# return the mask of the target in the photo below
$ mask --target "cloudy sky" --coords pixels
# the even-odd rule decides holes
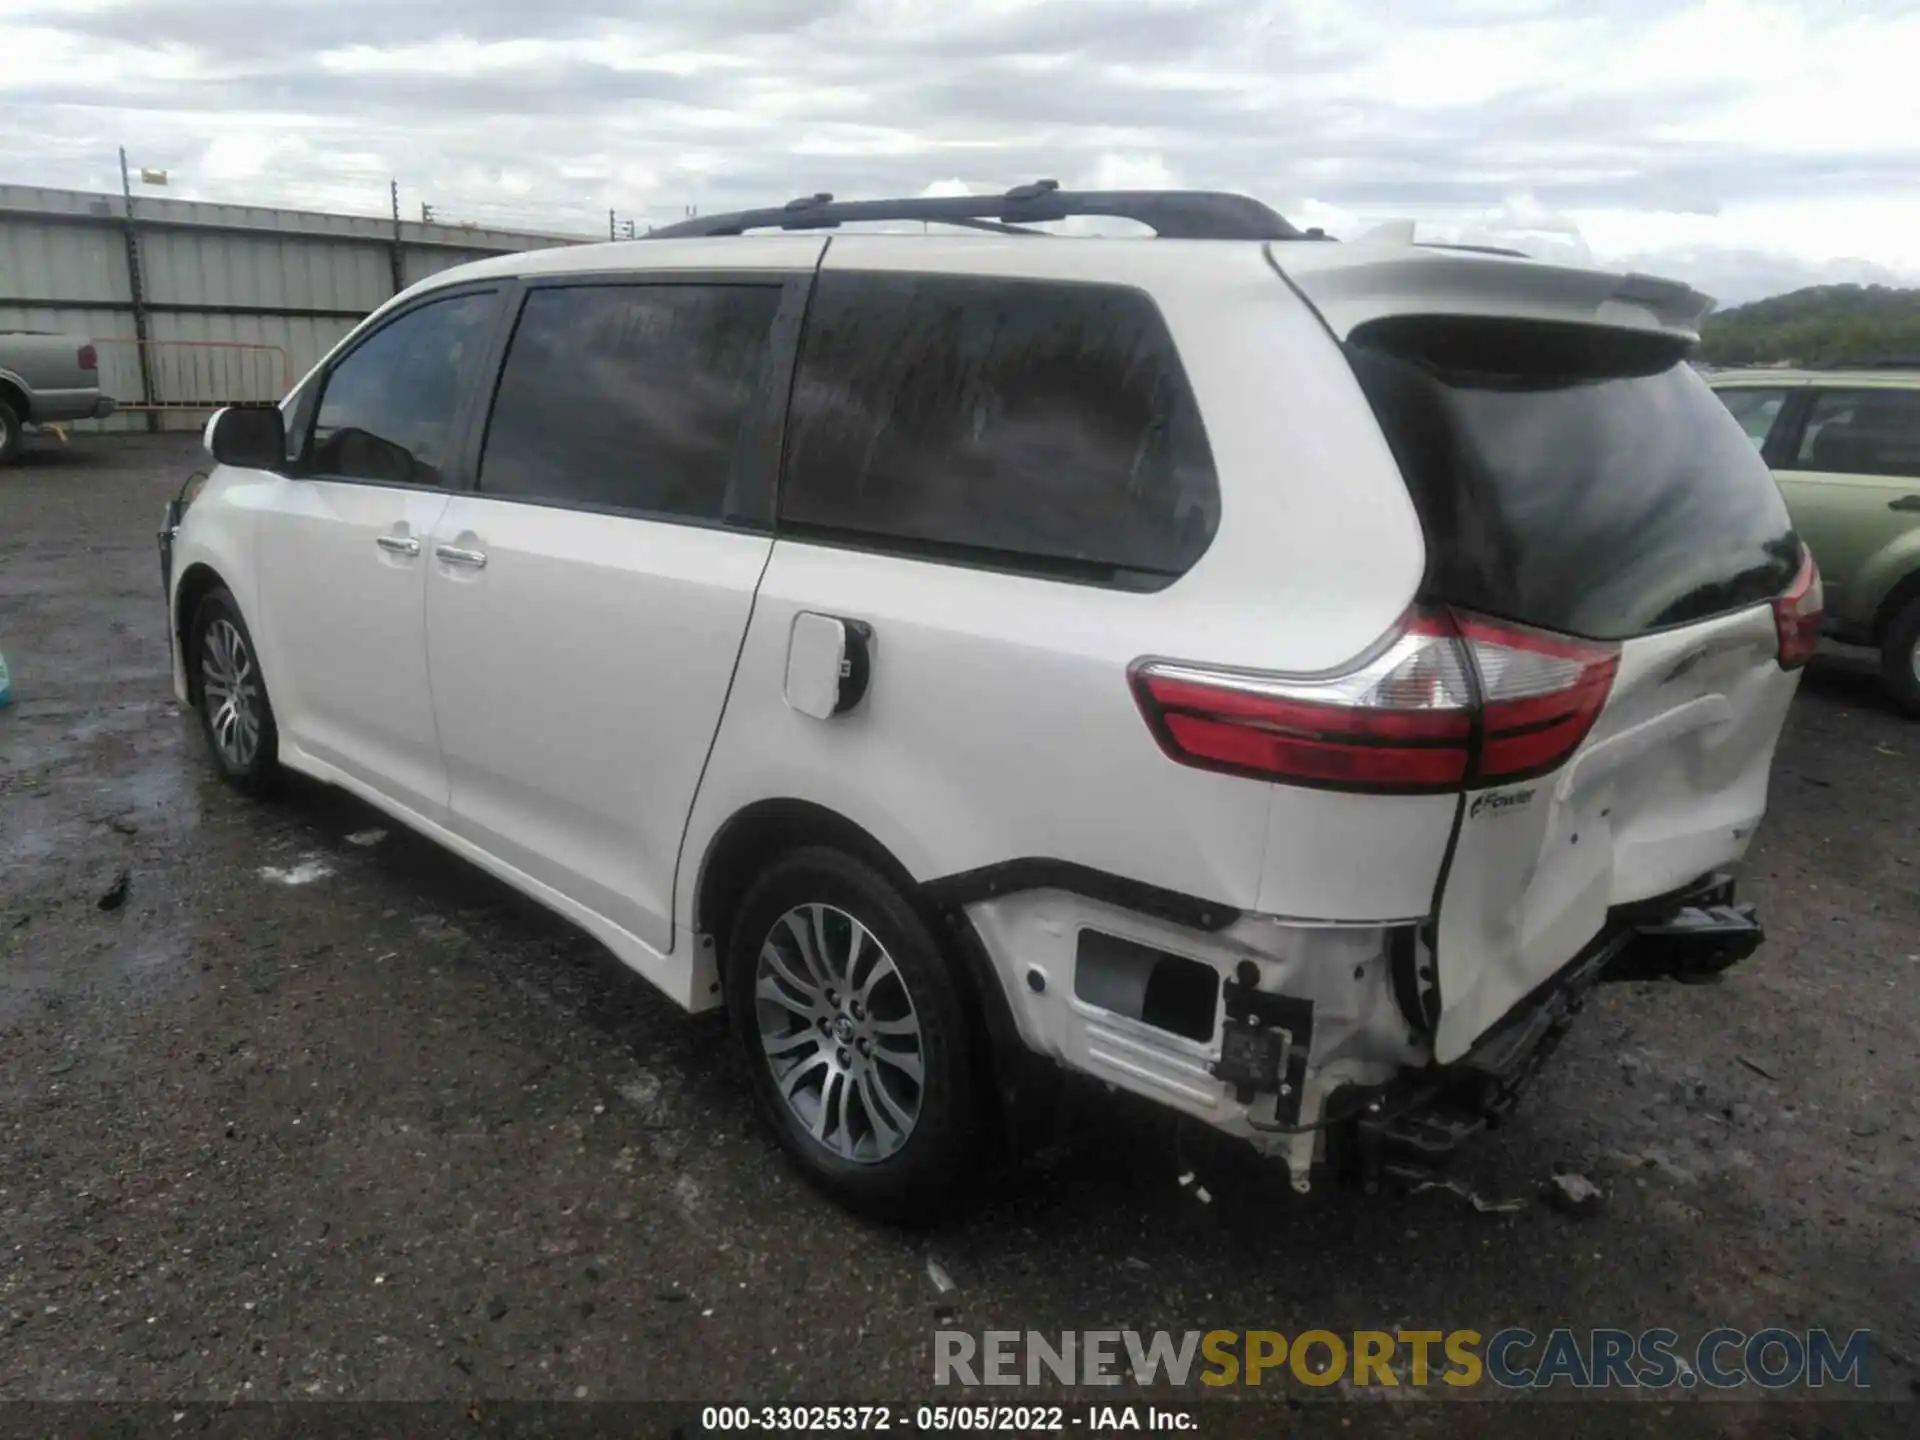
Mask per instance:
[[[1044,175],[1069,185],[1225,187],[1258,195],[1295,220],[1350,236],[1385,218],[1417,218],[1423,238],[1499,239],[1539,253],[1675,273],[1730,302],[1833,278],[1920,284],[1920,0],[857,0],[0,0],[0,180],[89,190],[118,188],[115,147],[172,176],[167,195],[384,213],[388,177],[398,177],[406,213],[574,232],[604,232],[608,207],[643,223],[825,190],[848,196],[1004,186]]]

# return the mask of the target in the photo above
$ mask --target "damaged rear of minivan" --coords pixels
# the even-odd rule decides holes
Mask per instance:
[[[1136,696],[1170,758],[1274,782],[1272,835],[1325,833],[1315,792],[1428,798],[1379,826],[1378,850],[1403,865],[1421,824],[1433,835],[1431,909],[1370,933],[1386,964],[1377,985],[1356,964],[1349,998],[1304,966],[1285,975],[1255,963],[1224,984],[1217,1076],[1235,1088],[1250,1139],[1288,1160],[1300,1189],[1329,1132],[1351,1139],[1365,1174],[1422,1174],[1507,1110],[1597,980],[1613,976],[1706,976],[1751,953],[1762,937],[1752,906],[1736,904],[1731,877],[1764,812],[1775,741],[1820,626],[1820,580],[1765,466],[1687,361],[1706,299],[1674,283],[1435,249],[1273,245],[1274,268],[1326,324],[1365,396],[1418,513],[1428,560],[1414,605],[1372,651],[1336,677],[1235,674],[1155,661],[1135,668]],[[1335,944],[1298,926],[1291,944]],[[1390,1009],[1365,998],[1386,988]]]

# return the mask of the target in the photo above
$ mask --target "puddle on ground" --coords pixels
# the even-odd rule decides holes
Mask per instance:
[[[0,872],[7,916],[13,915],[16,900],[49,886],[57,892],[86,887],[118,866],[156,855],[155,846],[175,847],[201,825],[208,801],[199,784],[198,748],[167,700],[117,706],[100,714],[100,734],[83,747],[49,724],[0,724]]]
[[[10,868],[30,861],[46,859],[71,846],[84,835],[85,827],[68,816],[58,814],[51,798],[30,794],[9,797],[7,823],[0,830],[0,867]]]
[[[136,819],[148,813],[163,823],[170,832],[197,829],[202,813],[198,748],[181,744],[181,737],[169,721],[166,728],[155,733],[152,746],[138,756],[136,768],[117,777],[111,789]]]

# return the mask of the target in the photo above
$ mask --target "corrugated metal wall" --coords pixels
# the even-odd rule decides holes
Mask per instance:
[[[369,312],[394,294],[396,271],[405,286],[455,265],[493,255],[579,242],[582,238],[264,208],[136,197],[133,211],[152,396],[142,383],[124,201],[120,197],[0,184],[0,328],[85,333],[99,345],[102,388],[126,405],[158,404],[161,425],[197,429],[213,402],[275,399]],[[100,423],[105,429],[146,426],[145,413],[126,413]]]

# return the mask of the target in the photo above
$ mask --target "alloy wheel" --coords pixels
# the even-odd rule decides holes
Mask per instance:
[[[255,758],[260,742],[260,684],[247,642],[233,621],[223,617],[215,619],[204,632],[201,657],[201,681],[209,731],[220,754],[234,769],[245,770]]]
[[[821,903],[792,907],[774,923],[759,949],[754,991],[758,1037],[782,1102],[807,1133],[843,1160],[871,1164],[889,1159],[905,1145],[918,1119],[925,1085],[924,1041],[919,1019],[899,969],[878,938],[847,912]]]

